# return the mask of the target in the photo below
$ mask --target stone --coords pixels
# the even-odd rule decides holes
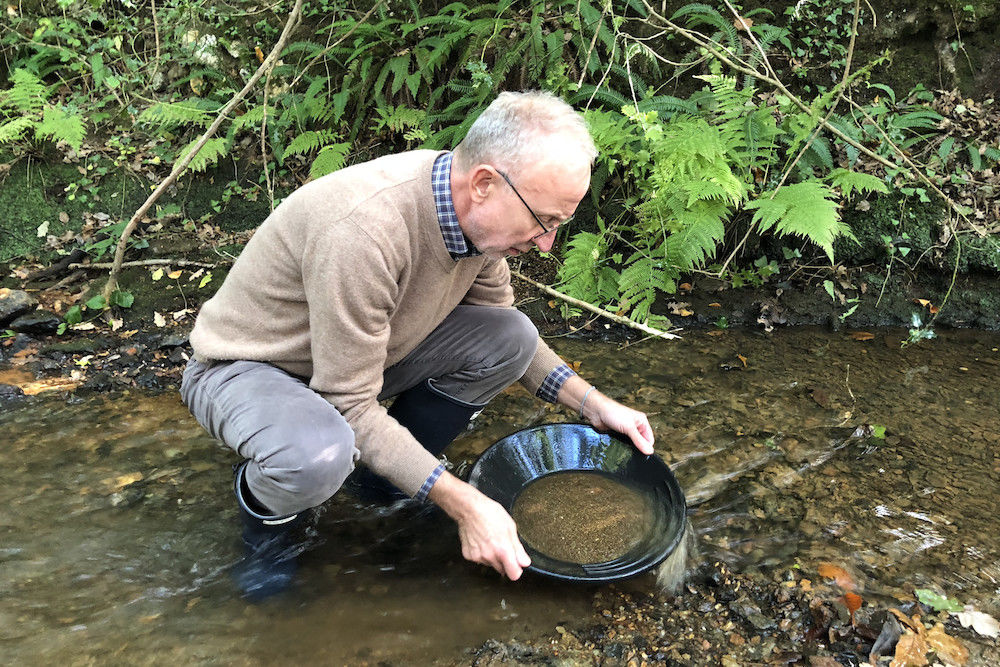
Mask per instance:
[[[0,327],[4,326],[19,316],[33,309],[37,304],[36,300],[24,291],[18,290],[12,290],[8,288],[0,288]]]
[[[34,310],[18,317],[9,324],[9,328],[16,332],[37,335],[46,335],[55,334],[59,326],[62,322],[62,318],[55,313],[45,310]]]

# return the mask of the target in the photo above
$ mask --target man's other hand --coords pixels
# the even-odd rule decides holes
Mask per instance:
[[[514,521],[501,505],[446,471],[434,484],[428,497],[458,523],[463,557],[468,560],[490,566],[511,580],[518,580],[531,561],[519,539]]]
[[[648,455],[653,454],[654,437],[652,429],[645,414],[621,404],[595,390],[589,397],[583,414],[597,430],[613,430],[621,433],[629,437],[636,448],[642,453]]]

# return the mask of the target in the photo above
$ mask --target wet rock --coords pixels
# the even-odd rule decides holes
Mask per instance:
[[[188,332],[180,332],[164,335],[158,342],[157,347],[161,349],[178,347],[184,345],[188,342]]]
[[[153,371],[143,371],[135,376],[135,381],[137,386],[147,389],[157,389],[161,388],[159,377]]]
[[[24,393],[19,387],[7,384],[0,384],[0,405],[6,405],[20,399],[24,398]]]
[[[58,354],[91,354],[97,351],[99,347],[99,340],[87,337],[82,337],[54,343],[47,345],[41,350],[41,354],[54,357]]]
[[[28,334],[43,335],[50,335],[56,333],[59,326],[62,322],[62,318],[55,313],[45,310],[34,310],[18,317],[9,324],[9,328],[16,332]]]
[[[11,290],[7,288],[0,288],[0,326],[4,326],[20,315],[24,314],[34,308],[37,303],[35,299],[25,292],[20,290]]]
[[[0,344],[0,360],[12,357],[19,352],[27,348],[35,339],[25,334],[17,334],[5,344]]]
[[[113,507],[126,508],[132,507],[142,502],[145,497],[145,491],[140,485],[134,484],[114,493],[110,497],[110,502]]]

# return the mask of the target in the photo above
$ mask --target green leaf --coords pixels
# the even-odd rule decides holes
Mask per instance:
[[[914,592],[919,601],[937,611],[959,612],[964,610],[964,606],[957,601],[948,598],[929,589],[916,589]]]
[[[107,304],[103,296],[104,295],[96,295],[90,299],[84,304],[87,309],[92,310],[103,310]]]
[[[75,305],[68,309],[64,317],[64,320],[67,325],[72,326],[82,322],[82,310],[79,305]]]
[[[134,302],[134,295],[127,291],[118,289],[114,291],[111,296],[111,303],[123,308],[130,308]]]

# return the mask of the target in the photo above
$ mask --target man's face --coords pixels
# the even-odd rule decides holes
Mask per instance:
[[[492,167],[485,170],[486,196],[470,213],[466,234],[479,251],[491,257],[515,256],[536,247],[542,252],[549,252],[555,240],[556,228],[572,216],[589,187],[590,167],[586,158],[562,161],[546,160],[533,163],[519,172],[507,174],[510,184],[505,180],[499,171]]]

